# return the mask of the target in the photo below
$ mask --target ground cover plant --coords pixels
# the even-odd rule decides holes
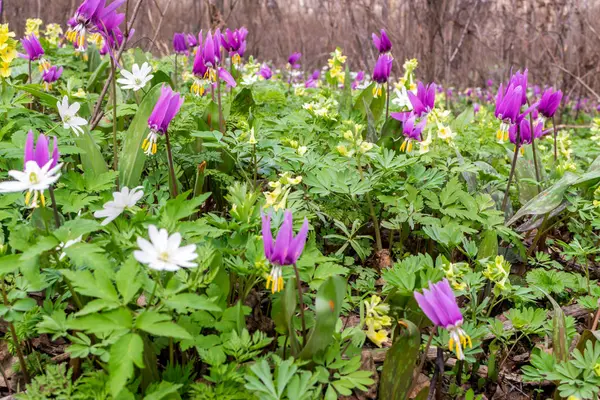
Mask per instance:
[[[569,97],[529,75],[526,69],[512,71],[505,81],[459,90],[420,80],[418,60],[393,63],[394,45],[383,30],[373,34],[372,42],[379,55],[371,71],[353,71],[342,49],[335,47],[322,70],[304,71],[300,52],[291,54],[286,65],[278,66],[244,53],[249,32],[244,28],[175,34],[171,54],[160,58],[129,44],[140,2],[85,0],[65,26],[29,19],[25,36],[18,41],[9,24],[0,25],[0,204],[1,364],[0,391],[17,399],[269,399],[544,398],[597,399],[600,391],[598,228],[600,224],[600,128],[593,101]]]

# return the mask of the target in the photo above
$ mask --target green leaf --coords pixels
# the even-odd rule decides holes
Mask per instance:
[[[485,232],[482,236],[480,244],[478,250],[477,255],[478,259],[492,258],[498,255],[498,240],[497,235],[495,231],[490,230]]]
[[[193,293],[181,293],[183,294],[178,294],[166,300],[165,299],[165,304],[171,308],[175,309],[179,312],[183,312],[187,309],[200,310],[218,312],[222,311],[222,308],[220,307],[211,300],[210,300],[205,296],[198,295]]]
[[[243,88],[235,97],[232,104],[231,109],[231,113],[238,113],[243,115],[247,115],[251,107],[255,106],[255,102],[250,89],[248,88]]]
[[[120,157],[119,170],[119,180],[122,186],[133,187],[138,186],[146,157],[141,147],[144,140],[148,132],[148,119],[153,110],[158,99],[162,83],[156,85],[150,89],[140,104],[137,112],[130,125],[125,137]]]
[[[338,276],[328,278],[321,286],[316,296],[315,311],[316,311],[315,324],[308,337],[306,344],[298,356],[298,358],[305,359],[311,359],[317,352],[326,348],[332,340],[338,318],[340,313],[346,290],[346,280]]]
[[[55,237],[51,236],[43,236],[39,237],[35,244],[28,248],[21,256],[21,260],[29,260],[36,257],[45,252],[54,249],[59,243]]]
[[[403,400],[409,396],[408,391],[411,385],[416,362],[419,352],[421,339],[419,329],[411,322],[407,320],[402,321],[409,326],[407,329],[403,329],[402,332],[396,335],[393,345],[387,352],[381,374],[381,378],[379,386],[379,399],[384,400]]]
[[[136,328],[137,328],[154,335],[159,336],[171,337],[179,339],[186,339],[191,340],[192,336],[183,328],[177,324],[171,321],[171,317],[166,314],[161,314],[155,311],[145,310],[138,317],[135,324]]]
[[[73,240],[83,235],[100,229],[101,225],[97,221],[88,219],[81,218],[77,218],[66,222],[58,229],[53,232],[54,235],[60,242],[65,243],[70,240]]]
[[[109,64],[109,59],[105,58],[98,66],[95,70],[91,75],[87,83],[87,90],[88,92],[93,90],[98,83],[99,81],[104,79],[104,73],[106,70]]]
[[[561,179],[552,186],[543,191],[524,205],[507,223],[508,227],[525,215],[541,215],[550,212],[560,205],[563,199],[564,194],[568,188],[578,180],[577,174],[567,173]]]
[[[15,85],[14,87],[18,89],[26,92],[30,94],[39,99],[42,104],[47,107],[56,109],[56,104],[57,106],[58,99],[52,95],[42,90],[40,85],[36,84],[28,84],[26,85]]]
[[[170,226],[180,220],[188,217],[197,211],[198,207],[202,205],[211,194],[210,192],[204,193],[188,200],[187,198],[190,192],[189,191],[179,195],[174,199],[169,200],[163,209],[163,213],[161,223],[166,226]]]
[[[111,346],[110,352],[109,369],[109,382],[112,395],[115,397],[119,394],[129,380],[133,377],[134,369],[134,365],[140,368],[144,368],[143,357],[143,351],[144,347],[142,338],[138,335],[134,333],[130,333],[123,336]]]
[[[0,276],[2,276],[11,273],[15,273],[18,269],[20,265],[21,254],[13,254],[0,257]]]
[[[120,308],[112,311],[100,314],[101,313],[95,313],[76,318],[68,321],[67,326],[69,329],[83,331],[87,333],[100,334],[105,334],[117,331],[126,331],[132,329],[132,320],[130,311],[124,308]]]
[[[87,127],[83,127],[84,133],[78,136],[73,139],[76,145],[82,152],[81,157],[80,157],[84,172],[91,175],[100,175],[107,172],[108,168],[99,147],[95,142]]]
[[[139,267],[137,261],[131,256],[123,265],[116,274],[115,278],[118,291],[123,299],[123,304],[126,305],[132,300],[142,285],[142,283],[138,276]]]
[[[95,270],[94,275],[88,270],[79,270],[75,271],[67,270],[60,270],[71,282],[77,292],[87,296],[106,300],[108,302],[120,304],[118,295],[107,272],[103,270]]]

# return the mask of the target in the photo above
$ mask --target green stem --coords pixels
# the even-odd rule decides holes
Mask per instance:
[[[253,168],[254,166],[253,177],[253,185],[256,190],[257,187],[257,173],[258,165],[257,167],[256,148],[256,144],[253,144],[252,152]]]
[[[427,341],[426,346],[420,360],[418,367],[414,370],[411,384],[409,389],[406,393],[411,394],[414,389],[417,383],[417,379],[424,365],[427,355],[429,349],[433,338],[437,331],[437,327],[434,327],[431,332]]]
[[[176,52],[175,56],[174,67],[174,75],[173,79],[174,89],[177,90],[178,72],[178,55]]]
[[[81,310],[83,307],[81,300],[76,292],[74,288],[69,280],[65,278],[65,282],[78,309]]]
[[[30,383],[30,377],[28,372],[27,367],[16,331],[13,323],[8,321],[8,324],[11,334],[19,362],[22,371],[25,379],[25,383]],[[10,307],[10,303],[8,301],[5,285],[4,279],[2,279],[2,290],[3,300],[4,304],[7,308]]]
[[[539,194],[540,190],[540,181],[541,183],[539,169],[537,161],[537,154],[535,144],[535,133],[533,123],[533,119],[532,114],[530,114],[529,119],[530,123],[531,141],[532,150],[533,156],[534,166],[536,178],[536,186],[538,194]]]
[[[503,201],[501,210],[506,214],[506,208],[509,196],[509,192],[512,181],[514,176],[516,164],[520,146],[520,138],[521,140],[520,129],[517,124],[517,129],[516,142],[511,168]]]
[[[172,153],[170,141],[168,132],[165,132],[166,143],[167,147],[167,155],[169,167],[170,181],[170,185],[171,197],[173,198],[177,197],[178,193],[176,180],[173,161],[172,157]]]
[[[366,199],[369,207],[369,211],[372,221],[374,225],[376,245],[378,251],[384,250],[383,249],[380,230],[378,219],[371,199],[370,192],[366,192]],[[358,169],[362,181],[364,179],[364,175],[363,170],[361,164],[361,159],[360,154],[357,158]]]
[[[58,229],[60,226],[60,219],[54,194],[53,185],[49,186],[49,192],[52,204],[53,212],[56,226],[55,229]]]
[[[556,164],[557,160],[557,131],[555,122],[555,118],[553,115],[552,120],[553,131],[554,141],[554,161]]]
[[[305,346],[307,341],[307,336],[305,320],[304,311],[303,292],[302,294],[301,282],[297,266],[294,262],[293,266],[295,273],[297,284],[298,293],[300,310],[302,327],[303,346]]]
[[[112,132],[113,140],[113,167],[114,171],[118,171],[118,152],[117,129],[117,102],[116,79],[116,71],[115,62],[111,57],[112,81],[112,90],[113,126]],[[119,186],[118,174],[116,180],[116,186],[118,192]]]

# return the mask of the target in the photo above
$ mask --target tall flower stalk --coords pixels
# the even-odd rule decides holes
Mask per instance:
[[[180,94],[173,91],[170,87],[163,85],[161,89],[161,94],[148,120],[148,124],[150,131],[143,143],[142,148],[147,156],[155,155],[157,151],[157,143],[159,135],[165,136],[167,148],[167,155],[169,167],[170,185],[170,192],[172,197],[176,197],[178,193],[170,140],[168,133],[168,128],[171,121],[179,111],[183,103],[184,99]]]

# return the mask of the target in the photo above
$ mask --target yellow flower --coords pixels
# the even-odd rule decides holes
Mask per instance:
[[[297,148],[299,144],[298,145],[298,141],[294,140],[290,140],[289,143],[292,148]]]
[[[369,142],[365,141],[360,144],[360,150],[363,154],[367,152],[373,148],[373,144]]]
[[[340,144],[340,145],[337,146],[336,149],[342,156],[350,156],[350,152],[348,150],[345,145]]]
[[[0,50],[0,58],[3,62],[11,64],[10,63],[17,57],[17,53],[16,50],[12,47],[7,46],[2,50]]]
[[[4,78],[8,78],[11,74],[10,63],[5,62],[1,62],[0,65],[0,76],[2,76]]]
[[[598,377],[599,375],[600,377],[600,363],[596,363],[594,367],[594,371]]]
[[[71,95],[74,97],[81,98],[85,98],[87,95],[83,88],[79,88],[76,92]]]
[[[50,23],[52,24],[47,24],[45,29],[44,36],[45,36],[47,41],[55,45],[57,45],[60,38],[63,33],[63,31],[60,25],[55,23]]]
[[[349,130],[348,130],[343,133],[343,137],[347,140],[348,140],[352,141],[354,136],[353,132]]]
[[[297,150],[298,155],[303,156],[308,150],[307,146],[299,146]]]
[[[454,138],[455,137],[455,133],[451,130],[449,126],[441,125],[442,124],[438,125],[438,137],[441,139],[446,140],[450,140]]]
[[[257,144],[257,140],[256,140],[254,132],[254,128],[251,128],[250,133],[250,137],[248,143],[252,145],[253,145]]]
[[[41,25],[43,21],[41,19],[37,18],[33,18],[33,19],[30,18],[26,20],[26,23],[25,36],[27,36],[35,33],[36,37],[39,37],[39,28]]]
[[[377,332],[371,329],[367,331],[367,337],[376,345],[381,348],[384,342],[388,341],[388,331],[383,329]]]

